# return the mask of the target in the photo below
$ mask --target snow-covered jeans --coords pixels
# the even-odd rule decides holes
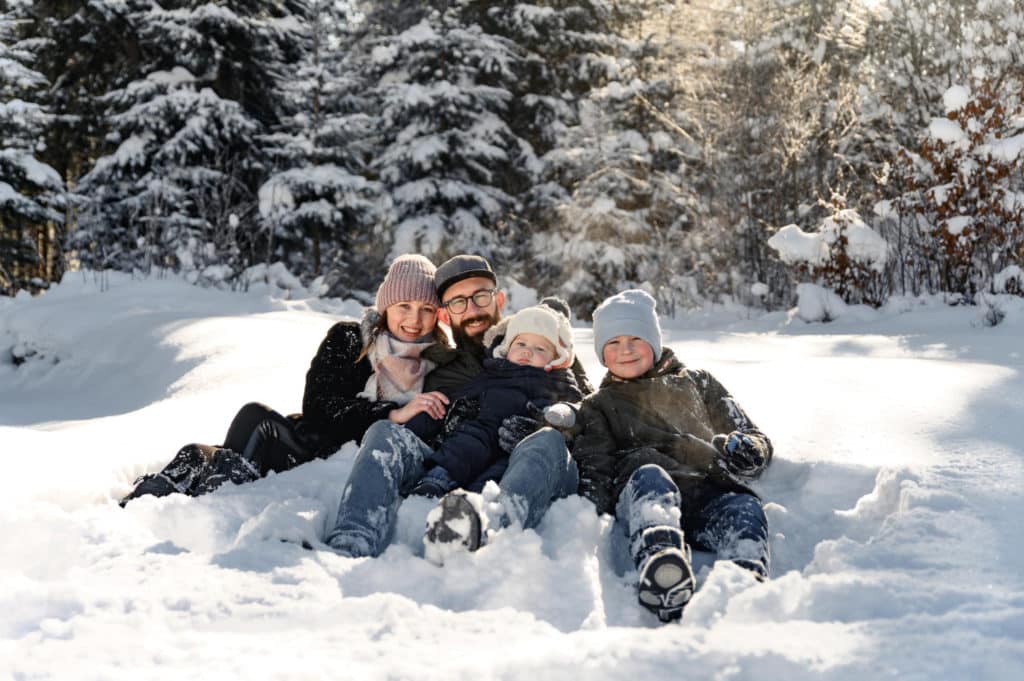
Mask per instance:
[[[392,539],[398,510],[402,500],[425,473],[424,460],[433,451],[421,439],[403,426],[383,420],[374,423],[365,433],[343,492],[335,524],[325,539],[329,545],[354,557],[380,555]],[[501,493],[497,499],[507,511],[498,523],[504,525],[517,522],[528,528],[536,526],[554,499],[575,492],[578,484],[578,472],[560,433],[546,427],[521,441],[511,455],[509,465],[500,482]]]
[[[659,466],[650,464],[640,467],[633,473],[620,494],[616,509],[616,517],[630,541],[630,550],[635,561],[643,547],[639,540],[647,527],[666,526],[683,529],[687,543],[698,549],[715,552],[719,559],[731,560],[766,577],[770,566],[767,520],[760,500],[751,494],[732,492],[708,495],[691,508],[680,509],[681,498],[678,488],[666,471]]]
[[[432,452],[431,448],[412,432],[401,425],[385,420],[380,420],[371,425],[364,435],[342,495],[334,527],[325,538],[327,544],[353,557],[377,556],[382,553],[392,538],[401,501],[424,475],[424,459]]]
[[[509,464],[499,483],[500,492],[496,499],[504,511],[497,520],[497,525],[503,528],[517,523],[524,529],[537,527],[553,501],[576,493],[579,483],[578,467],[566,448],[564,437],[558,430],[551,428],[542,428],[519,442],[511,454]]]

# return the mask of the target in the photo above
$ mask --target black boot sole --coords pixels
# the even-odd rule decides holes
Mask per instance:
[[[695,582],[691,566],[682,551],[675,549],[665,549],[655,554],[646,562],[639,577],[638,598],[640,604],[657,615],[662,622],[667,622],[680,619],[684,608],[692,596]]]

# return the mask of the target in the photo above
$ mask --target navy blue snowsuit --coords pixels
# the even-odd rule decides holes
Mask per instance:
[[[527,403],[531,403],[540,408],[562,401],[579,402],[583,397],[572,371],[565,369],[550,370],[515,364],[505,359],[490,358],[483,360],[483,371],[470,382],[450,395],[453,405],[457,400],[475,401],[480,405],[476,417],[461,420],[424,462],[426,469],[441,465],[459,486],[469,491],[480,491],[488,480],[500,480],[508,466],[509,455],[500,449],[498,431],[504,420],[512,415],[528,415]],[[405,425],[425,442],[430,442],[442,429],[444,421],[431,418],[422,412]]]

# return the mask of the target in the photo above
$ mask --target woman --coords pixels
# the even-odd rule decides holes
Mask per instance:
[[[395,259],[376,295],[375,307],[367,309],[361,322],[338,322],[328,331],[307,372],[302,414],[284,416],[259,403],[248,403],[237,412],[220,447],[198,444],[185,445],[161,472],[142,476],[120,505],[143,495],[164,496],[175,492],[196,496],[213,490],[228,480],[239,483],[255,480],[271,471],[284,471],[316,458],[328,457],[347,441],[360,439],[372,423],[383,418],[402,425],[421,411],[441,419],[448,401],[441,392],[422,393],[423,380],[434,364],[418,357],[425,348],[437,342],[447,343],[447,337],[436,324],[439,301],[433,281],[435,266],[423,256],[406,254]]]

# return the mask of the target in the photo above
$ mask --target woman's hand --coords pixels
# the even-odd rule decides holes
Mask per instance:
[[[438,391],[417,394],[405,405],[390,412],[388,417],[390,421],[400,424],[405,424],[418,413],[425,412],[435,420],[439,420],[444,417],[449,400],[447,396]]]

